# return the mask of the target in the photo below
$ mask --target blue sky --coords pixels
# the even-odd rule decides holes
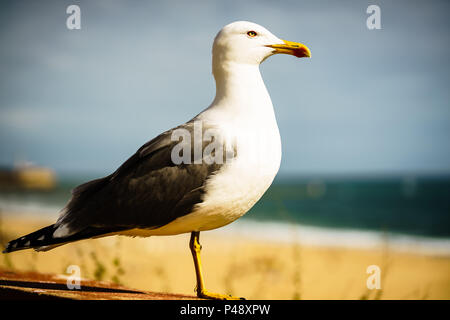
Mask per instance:
[[[106,0],[74,1],[22,1],[0,2],[0,165],[10,166],[14,161],[25,160],[53,168],[62,173],[86,173],[105,174],[114,170],[144,143],[163,131],[188,120],[210,104],[215,88],[211,72],[211,46],[215,35],[224,25],[237,20],[247,20],[263,25],[281,38],[304,43],[312,50],[312,59],[299,59],[281,54],[264,61],[261,70],[273,102],[283,142],[283,156],[281,172],[285,174],[450,173],[450,93],[449,2],[391,1],[167,1],[163,2]],[[81,30],[67,30],[66,25],[66,7],[77,3],[81,9]],[[381,7],[381,30],[367,30],[367,8],[371,3]]]

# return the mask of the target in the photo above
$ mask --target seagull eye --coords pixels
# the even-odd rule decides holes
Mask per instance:
[[[249,37],[254,37],[258,34],[254,31],[248,31],[247,34]]]

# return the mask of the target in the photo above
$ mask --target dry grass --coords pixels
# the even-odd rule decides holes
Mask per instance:
[[[232,236],[218,232],[202,232],[202,259],[207,289],[213,292],[227,293],[252,299],[450,299],[450,258],[401,253],[393,251],[387,244],[377,250],[365,250],[301,246],[298,241],[299,235],[292,232],[292,243],[279,243],[250,239],[242,235]],[[63,246],[45,253],[36,253],[31,250],[2,255],[0,261],[0,268],[23,270],[32,270],[48,273],[64,273],[69,265],[79,265],[83,278],[113,281],[133,288],[174,293],[193,294],[195,284],[195,274],[188,245],[189,234],[170,237],[155,237],[146,239],[117,237],[83,241]],[[2,243],[44,226],[44,222],[3,219],[0,223],[0,239]],[[366,268],[370,265],[378,265],[381,269],[382,290],[368,290],[366,286]]]

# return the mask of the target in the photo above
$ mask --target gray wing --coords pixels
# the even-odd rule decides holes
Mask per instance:
[[[156,228],[164,225],[181,216],[188,214],[196,204],[201,202],[205,189],[205,183],[211,176],[219,171],[223,164],[219,163],[207,164],[204,160],[199,164],[194,163],[194,153],[192,148],[192,164],[183,163],[178,165],[174,164],[171,157],[172,149],[179,141],[173,141],[171,137],[173,130],[181,128],[190,131],[193,140],[193,123],[189,123],[165,132],[144,145],[112,174],[106,177],[88,182],[79,186],[72,191],[72,197],[57,222],[56,227],[65,227],[70,235],[81,232],[86,229],[93,228],[100,230],[102,234],[119,230],[126,230],[136,228]],[[224,159],[227,150],[223,150]]]

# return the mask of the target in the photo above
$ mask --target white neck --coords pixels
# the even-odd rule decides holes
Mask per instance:
[[[213,63],[213,73],[216,83],[216,96],[213,104],[219,104],[226,99],[227,103],[227,108],[236,107],[248,109],[251,108],[260,108],[266,106],[272,108],[270,97],[265,86],[259,70],[259,65],[244,64],[240,64],[232,62],[228,62],[218,65]]]
[[[259,70],[259,65],[242,64],[231,62],[216,63],[213,58],[213,73],[216,84],[216,95],[214,100],[207,111],[223,111],[236,116],[240,116],[264,113],[270,117],[274,117],[272,103],[269,95],[265,86]]]
[[[249,166],[254,167],[252,172],[264,175],[268,174],[272,180],[279,167],[281,156],[281,142],[272,103],[260,73],[258,65],[240,64],[230,62],[218,64],[213,64],[213,74],[216,81],[216,97],[210,106],[195,118],[205,120],[209,123],[218,125],[221,129],[221,133],[227,143],[237,142],[237,152],[242,166],[247,170]]]

